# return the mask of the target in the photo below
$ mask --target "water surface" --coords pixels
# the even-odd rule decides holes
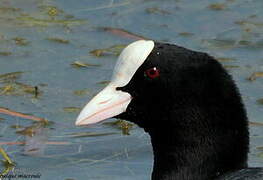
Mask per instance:
[[[148,135],[140,128],[133,126],[128,135],[123,134],[120,128],[107,124],[94,125],[88,128],[74,126],[75,119],[79,113],[79,109],[93,96],[106,85],[104,81],[108,81],[117,58],[116,53],[124,45],[134,41],[134,39],[102,30],[106,27],[119,28],[147,38],[159,41],[173,43],[193,49],[207,52],[216,57],[222,62],[233,76],[239,87],[247,109],[250,121],[262,123],[263,105],[256,101],[263,98],[263,78],[258,77],[253,81],[247,80],[253,72],[263,72],[263,5],[261,0],[235,0],[215,1],[207,0],[199,1],[167,0],[163,1],[145,0],[84,0],[80,1],[52,0],[0,0],[0,74],[15,72],[23,72],[14,79],[7,82],[0,81],[0,106],[19,112],[30,114],[47,119],[53,123],[46,127],[35,128],[36,134],[33,139],[27,134],[15,133],[33,125],[31,120],[0,114],[0,142],[26,142],[28,145],[1,145],[17,164],[15,170],[27,174],[41,174],[41,179],[112,179],[149,179],[152,165],[152,151]],[[249,166],[263,166],[263,130],[261,125],[250,125],[250,142]],[[112,47],[116,48],[99,56],[94,56],[90,51]],[[92,65],[87,67],[76,67],[71,65],[76,61]],[[34,89],[36,85],[40,93],[35,98]],[[88,133],[81,137],[81,133]],[[0,165],[3,171],[5,166]]]

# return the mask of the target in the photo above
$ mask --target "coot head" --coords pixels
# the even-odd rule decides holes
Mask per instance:
[[[150,41],[140,40],[131,44],[123,50],[117,62],[110,84],[89,102],[80,114],[75,125],[86,125],[98,122],[108,118],[115,117],[127,120],[137,124],[150,134],[154,153],[154,163],[152,179],[164,179],[171,176],[175,179],[209,179],[217,177],[227,172],[247,167],[248,138],[248,127],[246,113],[244,109],[240,95],[232,78],[221,65],[212,57],[205,53],[193,51],[176,45],[167,44]]]

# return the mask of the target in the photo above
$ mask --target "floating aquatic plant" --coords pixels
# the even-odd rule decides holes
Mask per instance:
[[[36,127],[32,126],[28,127],[27,127],[22,130],[15,131],[17,132],[16,133],[21,135],[33,137],[35,135],[36,131]]]
[[[259,153],[258,152],[258,157],[263,158],[263,152]]]
[[[118,129],[122,130],[122,134],[125,135],[130,135],[130,133],[129,133],[133,126],[133,124],[123,120],[115,120],[117,121],[109,122],[105,122],[102,124],[109,125]]]
[[[263,105],[263,98],[259,99],[257,101],[258,104]]]
[[[223,65],[224,68],[229,69],[239,68],[239,66],[235,65]]]
[[[5,169],[0,173],[0,175],[5,175],[7,174],[14,168],[15,164],[4,150],[1,146],[0,148],[0,153],[4,159],[3,158],[2,163]]]
[[[3,83],[7,83],[12,82],[16,80],[21,77],[21,75],[25,72],[17,71],[19,72],[14,72],[2,74],[0,74],[0,82]]]
[[[255,72],[253,73],[252,74],[249,78],[248,76],[248,80],[253,81],[260,77],[263,77],[263,72]]]
[[[3,157],[5,161],[9,164],[13,164],[14,165],[13,161],[12,161],[8,155],[4,150],[4,149],[0,147],[0,153]]]
[[[250,120],[249,125],[258,126],[263,126],[263,123],[259,122],[251,122]]]
[[[3,13],[9,13],[12,12],[10,13],[21,11],[21,9],[20,8],[8,7],[0,7],[0,12]]]
[[[87,89],[83,89],[81,90],[74,90],[73,93],[74,95],[81,96],[88,94],[89,94],[89,90]]]
[[[234,61],[237,60],[235,58],[223,57],[219,57],[217,58],[215,59],[221,62],[225,62]]]
[[[96,49],[89,52],[95,56],[99,57],[103,56],[112,55],[118,56],[121,52],[126,46],[127,45],[120,44],[122,45],[114,45],[107,48],[100,49]]]
[[[207,7],[212,10],[218,10],[216,11],[223,10],[226,8],[226,5],[222,3],[215,3],[211,4]]]
[[[77,20],[71,19],[73,20],[61,19],[40,19],[28,16],[29,17],[19,17],[15,18],[19,21],[20,21],[29,26],[52,26],[57,25],[70,26],[74,26],[81,25],[87,22],[85,21],[87,20]]]
[[[21,76],[24,72],[17,71],[19,72],[14,72],[3,74],[0,75],[0,83],[4,83],[2,84],[4,85],[0,86],[0,95],[22,95],[29,94],[34,95],[35,99],[36,98],[43,93],[40,91],[38,86],[33,86],[26,84],[18,82],[17,81]]]
[[[75,62],[71,63],[72,66],[76,68],[87,67],[98,67],[102,65],[97,64],[91,64],[78,61],[73,61]]]
[[[227,39],[218,39],[214,38],[216,39],[206,39],[202,40],[202,43],[206,45],[209,48],[213,48],[226,49],[230,49],[235,47],[236,46],[236,42],[235,40]]]
[[[16,129],[20,129],[24,127],[23,126],[16,124],[15,125],[11,125],[10,128]]]
[[[63,44],[69,44],[69,40],[64,39],[55,37],[51,37],[46,39],[49,40],[49,41]]]
[[[47,127],[53,124],[53,122],[46,120],[42,120],[44,121],[39,121],[34,123],[31,125],[26,127],[22,127],[17,130],[16,133],[22,135],[30,137],[32,137],[37,134],[39,135],[40,134],[41,136],[40,132],[44,131],[46,127]]]
[[[72,133],[62,137],[66,137],[75,138],[87,137],[91,137],[106,136],[115,134],[117,133],[111,132],[103,133],[87,132],[79,132],[75,133]]]
[[[151,14],[155,14],[168,15],[172,13],[166,10],[162,9],[161,9],[157,7],[150,7],[152,8],[147,8],[145,9],[146,13]]]
[[[42,12],[43,12],[48,15],[52,18],[64,13],[64,11],[60,9],[59,9],[55,6],[49,6],[43,5],[45,6],[41,6],[37,7],[40,8]]]
[[[16,37],[12,39],[15,43],[17,45],[21,46],[25,46],[31,43],[24,38],[18,37]]]
[[[0,114],[5,114],[13,116],[22,118],[27,119],[29,119],[35,121],[40,122],[44,124],[50,123],[49,122],[49,121],[43,118],[38,117],[31,115],[18,112],[11,110],[6,108],[0,107]]]
[[[66,112],[71,113],[80,112],[81,108],[75,107],[65,107],[62,109]]]
[[[242,25],[246,25],[250,24],[258,27],[262,27],[263,26],[263,22],[256,22],[248,20],[238,20],[240,21],[236,21],[235,24]]]
[[[149,38],[146,38],[140,35],[135,34],[126,30],[118,28],[106,27],[102,27],[98,29],[100,30],[111,33],[112,34],[117,35],[117,36],[131,39],[136,40],[147,39]]]
[[[35,98],[42,94],[42,93],[37,86],[33,86],[22,83],[17,82],[13,82],[11,83],[3,85],[5,86],[0,87],[0,95],[23,95],[27,94],[34,95]]]
[[[0,56],[8,56],[12,55],[12,52],[6,51],[1,51],[0,54]]]

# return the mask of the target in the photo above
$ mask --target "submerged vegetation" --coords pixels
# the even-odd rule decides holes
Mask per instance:
[[[18,80],[24,72],[10,72],[12,73],[0,74],[0,82],[2,85],[0,84],[0,96],[3,95],[16,95],[20,96],[28,94],[29,95],[33,95],[33,97],[37,98],[38,96],[42,94],[42,93],[37,86],[33,86],[19,82],[18,81]]]
[[[226,62],[235,61],[236,59],[235,58],[223,57],[219,57],[215,59],[218,60],[220,62]]]
[[[21,76],[24,72],[18,71],[17,72],[13,72],[2,74],[0,74],[0,83],[8,83],[13,82],[20,78]]]
[[[0,56],[8,56],[12,55],[12,52],[5,51],[1,51],[3,52],[0,52]]]
[[[74,61],[76,62],[71,63],[72,66],[76,68],[81,68],[86,67],[84,68],[89,67],[98,67],[101,65],[97,64],[91,64],[78,61]]]
[[[16,37],[12,39],[15,43],[17,45],[21,46],[25,46],[31,43],[24,38],[20,37]]]
[[[161,9],[157,7],[153,7],[149,8],[146,8],[145,11],[149,14],[155,14],[168,15],[172,13],[166,10],[162,9]]]
[[[126,45],[134,40],[148,39],[169,42],[206,52],[212,55],[229,70],[241,85],[245,93],[250,94],[246,88],[252,86],[260,89],[262,85],[262,58],[259,53],[263,48],[262,18],[258,10],[251,13],[245,12],[252,7],[253,3],[243,9],[242,5],[236,0],[228,0],[218,3],[207,2],[199,6],[195,6],[193,13],[191,9],[193,5],[189,2],[185,8],[183,1],[160,2],[148,1],[139,2],[129,0],[124,2],[108,1],[94,3],[94,7],[88,7],[90,2],[71,2],[66,3],[53,0],[35,1],[4,1],[0,2],[0,21],[1,25],[0,38],[0,96],[1,100],[0,115],[0,144],[1,174],[13,173],[15,166],[23,167],[24,161],[31,166],[35,165],[33,156],[42,156],[41,161],[52,162],[51,168],[56,169],[62,167],[72,169],[71,165],[82,163],[87,163],[88,169],[92,169],[92,163],[102,162],[115,163],[113,158],[124,154],[131,163],[126,163],[128,172],[133,174],[133,168],[128,169],[133,164],[137,165],[130,156],[138,149],[139,143],[132,147],[128,146],[136,138],[141,138],[133,124],[123,120],[118,120],[103,122],[103,126],[74,127],[74,122],[83,105],[91,98],[95,92],[110,83],[110,76],[105,78],[105,74],[109,73],[118,56]],[[256,98],[251,93],[252,100],[256,108],[262,108],[263,100],[261,95]],[[102,152],[92,146],[97,143],[101,143],[107,150],[114,146],[114,151]],[[261,118],[249,122],[252,127],[263,128],[263,122],[253,122]],[[262,162],[262,144],[256,144],[259,157],[258,161]],[[117,139],[115,144],[108,143],[108,139],[112,140]],[[72,151],[74,152],[69,156],[62,153]],[[116,151],[115,147],[123,143],[122,147]],[[110,3],[100,8],[99,3]],[[227,16],[234,12],[234,17]],[[233,7],[241,9],[236,12]],[[75,158],[79,159],[77,161],[71,160]],[[72,3],[70,8],[67,3]],[[251,133],[252,137],[257,133]],[[263,138],[257,134],[257,138]],[[77,180],[82,178],[73,177]],[[196,18],[190,16],[200,16]],[[39,167],[43,168],[40,163]]]
[[[133,125],[133,124],[128,122],[124,120],[118,120],[111,122],[107,122],[103,123],[103,124],[114,127],[115,128],[122,130],[122,134],[125,135],[130,135],[130,130],[132,129]]]
[[[71,133],[67,135],[66,135],[63,137],[76,138],[90,137],[94,137],[105,136],[117,134],[114,132],[103,133],[89,132],[78,132],[76,133]]]
[[[81,108],[75,107],[65,107],[62,109],[66,112],[71,113],[80,112]]]
[[[248,80],[253,81],[260,77],[263,77],[263,72],[256,72],[252,73],[252,74],[248,79]]]
[[[6,153],[2,147],[0,147],[0,153],[2,156],[3,157],[2,164],[4,168],[4,169],[1,173],[0,171],[0,175],[2,175],[2,176],[7,174],[14,168],[15,164],[11,159],[7,153]]]
[[[71,15],[66,13],[62,10],[56,7],[57,6],[43,5],[39,5],[37,11],[38,12],[30,12],[32,13],[25,12],[21,9],[19,8],[7,7],[1,7],[0,10],[0,14],[4,14],[0,21],[2,23],[8,22],[10,25],[24,27],[35,27],[39,26],[43,27],[56,26],[72,26],[81,25],[87,22],[87,20],[76,19]]]
[[[122,45],[114,45],[107,48],[99,49],[97,49],[90,51],[91,54],[98,57],[103,56],[111,55],[118,56],[121,52],[127,45],[126,45],[120,44]]]
[[[77,96],[82,96],[88,94],[89,94],[89,89],[82,89],[80,90],[75,90],[74,89],[73,94]]]
[[[49,40],[49,41],[63,44],[67,44],[71,41],[64,39],[55,37],[51,37],[46,39]]]
[[[214,3],[212,4],[211,4],[207,7],[210,8],[212,10],[224,10],[226,8],[225,4],[221,3]]]
[[[257,101],[258,104],[263,105],[263,98],[259,99]]]
[[[33,17],[27,16],[29,17],[18,17],[17,20],[21,22],[22,22],[23,25],[32,26],[54,26],[58,25],[69,26],[73,26],[80,25],[86,23],[86,21],[84,20],[77,20],[71,19],[73,20],[61,19],[38,19]]]

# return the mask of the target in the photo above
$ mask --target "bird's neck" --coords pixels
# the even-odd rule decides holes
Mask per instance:
[[[150,132],[154,155],[154,163],[153,167],[152,180],[167,180],[172,177],[175,180],[202,180],[211,179],[211,173],[215,177],[221,174],[220,170],[212,166],[207,168],[207,164],[214,164],[216,160],[214,152],[213,146],[204,142],[210,139],[203,137],[200,142],[193,139],[184,139],[186,140],[179,139],[177,132],[170,131],[166,137]]]
[[[166,119],[162,118],[163,122],[160,126],[147,129],[147,130],[151,137],[154,155],[154,161],[152,177],[153,180],[167,180],[172,178],[174,180],[210,180],[227,172],[239,169],[246,167],[247,149],[246,145],[247,141],[246,136],[240,135],[238,131],[243,131],[242,129],[236,130],[231,127],[221,127],[217,125],[217,129],[211,126],[214,126],[208,122],[201,124],[199,122],[206,122],[197,114],[202,114],[195,110],[196,114],[189,113],[172,115],[171,117],[177,117],[169,120],[169,114]],[[228,138],[228,142],[224,140]],[[216,120],[212,117],[213,120]]]

